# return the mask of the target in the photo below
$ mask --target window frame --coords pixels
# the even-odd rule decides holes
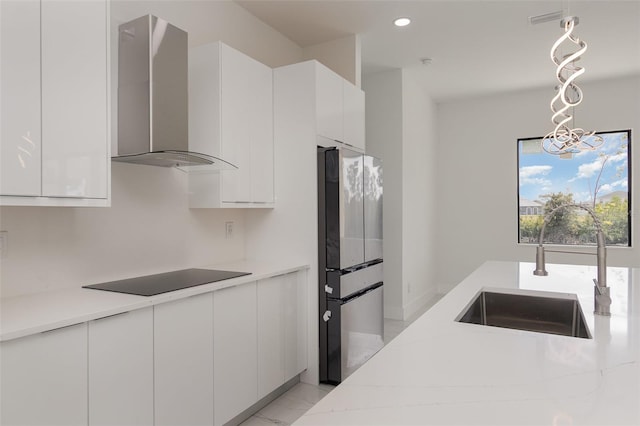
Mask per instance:
[[[627,133],[627,185],[627,233],[628,245],[607,245],[607,247],[626,248],[633,248],[632,230],[633,226],[632,220],[633,216],[632,211],[632,201],[633,195],[632,186],[632,173],[633,169],[632,162],[632,149],[631,145],[632,139],[632,129],[625,129],[621,130],[596,131],[595,134],[600,135],[616,133]],[[518,138],[516,141],[516,155],[517,165],[516,169],[517,177],[516,187],[517,199],[517,206],[516,210],[517,216],[517,232],[516,237],[518,245],[537,245],[539,241],[533,241],[527,242],[521,241],[521,215],[520,211],[521,207],[520,202],[521,198],[520,193],[520,164],[521,160],[520,145],[520,141],[542,140],[545,136]],[[579,247],[591,247],[595,244],[568,244],[551,242],[547,244],[562,246]]]

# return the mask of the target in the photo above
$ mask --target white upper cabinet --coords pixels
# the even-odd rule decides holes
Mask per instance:
[[[189,150],[219,157],[237,166],[238,170],[224,170],[219,173],[201,174],[191,174],[189,179],[190,207],[273,207],[274,195],[273,86],[271,68],[220,42],[216,42],[191,49],[189,55]]]
[[[343,128],[343,78],[319,63],[316,69],[316,106],[317,128],[317,134],[338,141],[344,141]]]
[[[0,1],[0,93],[1,101],[0,112],[0,195],[37,196],[41,195],[41,135],[40,112],[40,0],[25,0],[23,1]]]
[[[0,2],[2,47],[0,51],[2,68],[0,93],[2,101],[0,152],[1,158],[0,205],[108,206],[109,180],[110,174],[108,104],[108,33],[109,5],[107,0],[62,1],[44,0]]]
[[[42,76],[43,196],[58,197],[107,198],[107,168],[109,163],[107,132],[108,127],[107,100],[107,3],[103,0],[81,1],[42,1],[42,49],[41,56]]]
[[[365,96],[364,91],[352,84],[347,80],[343,80],[343,132],[345,144],[346,143],[364,151],[365,149]]]
[[[316,128],[317,134],[326,138],[349,145],[364,151],[365,147],[365,101],[364,92],[322,64],[316,62],[315,70],[316,76]]]

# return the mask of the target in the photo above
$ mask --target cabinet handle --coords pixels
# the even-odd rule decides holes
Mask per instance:
[[[94,319],[94,320],[91,321],[98,321],[114,317],[124,315],[130,313],[130,311],[126,311],[122,312],[106,316]]]
[[[59,327],[48,330],[43,331],[39,334],[45,334],[64,329],[81,325],[84,323],[76,323],[70,325]]]

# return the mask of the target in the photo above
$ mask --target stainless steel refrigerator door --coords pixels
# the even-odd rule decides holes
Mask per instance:
[[[383,292],[383,285],[370,291],[345,303],[338,301],[329,301],[329,308],[332,312],[339,310],[338,315],[333,314],[330,320],[329,351],[329,364],[328,381],[332,383],[340,383],[355,371],[384,346]],[[333,320],[339,321],[339,343],[333,339],[338,338],[331,330]],[[338,324],[334,321],[333,326]]]
[[[382,160],[369,156],[364,156],[363,164],[364,166],[364,254],[365,262],[383,258],[383,175]]]
[[[340,270],[364,262],[364,235],[363,172],[363,155],[359,153],[345,149],[340,149],[340,184],[341,188],[339,200],[340,208]]]
[[[350,301],[341,306],[341,340],[342,352],[341,356],[342,380],[349,376],[384,346],[383,290],[383,285],[376,289]]]

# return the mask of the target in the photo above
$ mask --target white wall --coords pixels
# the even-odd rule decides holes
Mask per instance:
[[[552,88],[509,93],[439,104],[437,117],[439,137],[437,153],[437,247],[438,281],[443,291],[452,287],[486,260],[503,260],[534,261],[534,247],[517,244],[517,152],[516,139],[524,137],[544,136],[551,128],[548,103],[554,94]],[[600,131],[609,130],[640,129],[640,76],[580,84],[586,100],[576,110],[576,125]],[[635,206],[632,219],[633,248],[608,248],[608,265],[640,267],[640,214]],[[632,206],[636,204],[640,180],[634,168],[639,165],[640,151],[636,147],[637,132],[632,134]],[[547,261],[554,263],[594,263],[595,259],[588,256],[549,254]]]
[[[174,0],[111,0],[112,29],[120,24],[147,14],[153,14],[188,32],[190,46],[195,46],[219,40],[269,66],[275,67],[302,61],[302,49],[290,40],[260,20],[232,1]]]
[[[408,318],[437,293],[435,253],[435,241],[436,213],[433,202],[436,197],[436,189],[439,182],[436,173],[436,166],[439,160],[436,156],[436,106],[408,69],[403,71],[403,85],[402,89],[403,103],[403,116],[402,207],[403,235],[402,242],[403,264],[403,302],[404,319]]]
[[[361,44],[359,35],[353,35],[306,47],[303,50],[303,56],[304,60],[308,60],[315,59],[346,79],[358,87],[361,87]]]
[[[0,296],[6,297],[63,287],[75,287],[86,284],[201,265],[237,260],[245,257],[245,213],[241,210],[189,210],[187,202],[186,176],[177,170],[112,163],[112,208],[68,208],[0,207],[0,230],[8,231],[9,255],[0,265]],[[231,1],[164,1],[160,0],[132,1],[112,0],[111,5],[112,57],[117,59],[117,25],[150,12],[189,32],[190,46],[220,40],[270,66],[277,66],[301,61],[302,49]],[[115,145],[116,125],[117,61],[112,62],[112,119],[112,133]],[[230,240],[224,238],[224,221],[234,221],[234,238]]]
[[[409,317],[437,292],[435,264],[435,209],[432,203],[436,196],[435,154],[436,134],[435,105],[429,97],[420,87],[413,75],[408,70],[393,70],[365,76],[363,84],[366,95],[366,117],[367,153],[383,159],[384,181],[384,243],[385,317],[404,320]]]
[[[400,319],[403,315],[403,271],[402,267],[403,251],[402,239],[404,226],[402,218],[403,193],[402,188],[403,126],[402,119],[402,70],[394,70],[365,76],[362,86],[366,94],[366,153],[383,159],[383,181],[384,189],[383,218],[384,298],[385,317]]]
[[[8,257],[1,261],[1,297],[8,297],[65,287],[77,287],[82,285],[239,259],[244,258],[244,213],[239,210],[189,210],[187,203],[187,180],[185,174],[175,169],[112,163],[112,208],[8,207],[0,208],[2,230],[8,231],[9,247]],[[234,239],[224,239],[224,221],[234,221]]]

